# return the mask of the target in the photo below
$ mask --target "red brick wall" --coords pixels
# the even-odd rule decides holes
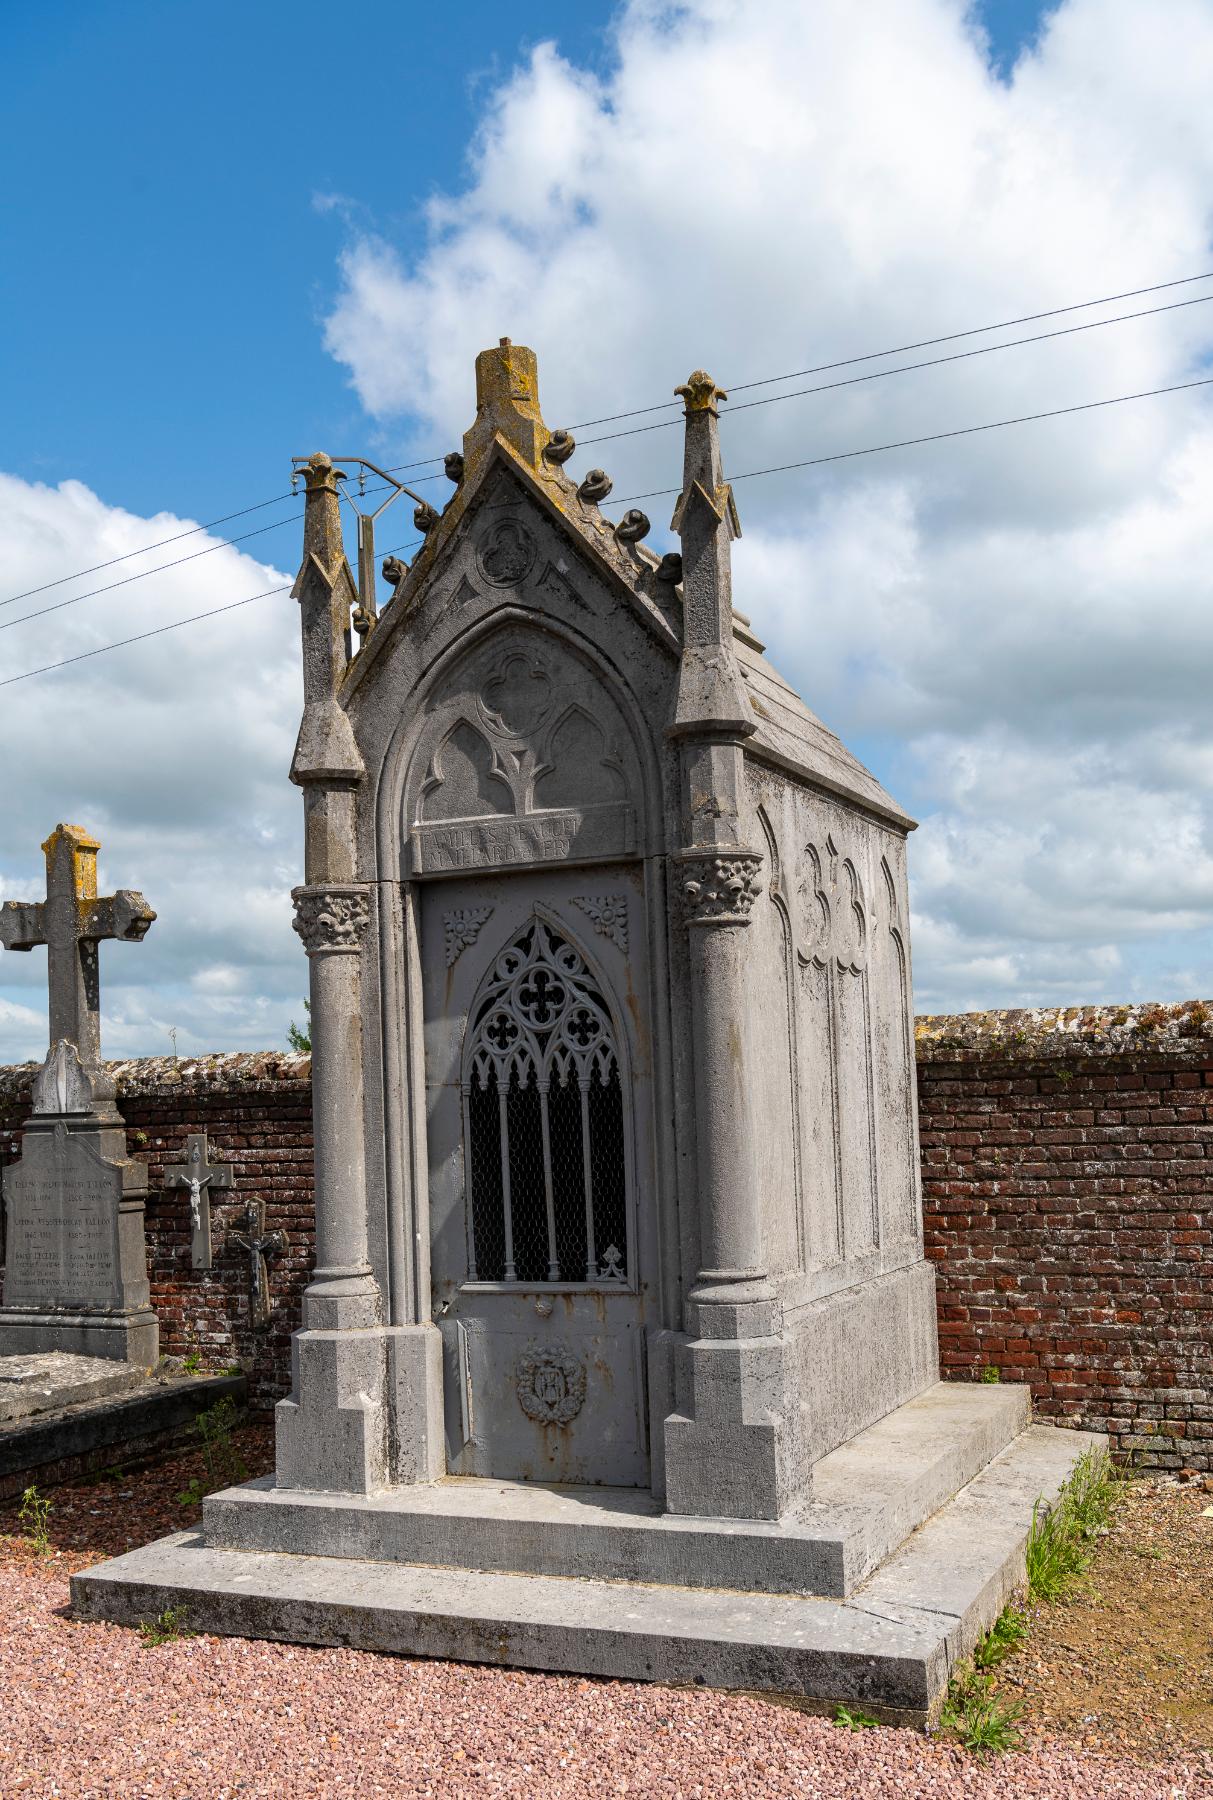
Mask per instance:
[[[941,1358],[944,1374],[970,1380],[992,1367],[1006,1380],[1030,1382],[1038,1413],[1111,1433],[1117,1450],[1145,1467],[1213,1469],[1213,1043],[1205,1036],[1213,1006],[960,1016],[918,1021],[919,1094],[926,1248],[937,1269]]]
[[[1113,1433],[1118,1448],[1146,1466],[1213,1468],[1213,1037],[1200,1009],[1189,1007],[966,1015],[917,1021],[926,1246],[939,1277],[941,1355],[944,1374],[969,1380],[994,1367],[1004,1380],[1028,1380],[1040,1413]],[[149,1268],[165,1354],[200,1353],[205,1367],[245,1366],[253,1396],[267,1405],[289,1386],[289,1341],[312,1252],[312,1159],[309,1066],[307,1057],[264,1055],[114,1064],[132,1154],[149,1164]],[[233,1162],[238,1186],[212,1204],[215,1268],[203,1274],[189,1264],[188,1195],[161,1189],[163,1168],[181,1161],[187,1132],[206,1128],[215,1158]],[[286,1229],[291,1252],[271,1268],[271,1326],[254,1331],[249,1323],[247,1258],[225,1240],[249,1194],[267,1201],[267,1225]],[[17,1155],[31,1069],[0,1070],[0,1165]]]
[[[118,1106],[127,1124],[129,1154],[148,1165],[150,1188],[146,1214],[151,1300],[159,1316],[161,1354],[182,1357],[197,1351],[206,1371],[240,1364],[248,1376],[251,1403],[269,1406],[289,1388],[290,1343],[313,1254],[313,1165],[309,1058],[272,1055],[219,1057],[177,1062],[170,1058],[109,1065],[118,1077]],[[206,1130],[212,1162],[229,1162],[234,1169],[235,1188],[216,1194],[211,1203],[214,1267],[206,1272],[191,1266],[188,1192],[163,1190],[163,1170],[183,1162],[187,1133]],[[250,1320],[249,1258],[228,1241],[228,1232],[243,1230],[242,1208],[250,1195],[265,1200],[267,1229],[283,1228],[290,1244],[286,1256],[270,1262],[271,1320],[254,1330]],[[20,1153],[20,1123],[29,1109],[30,1067],[0,1070],[0,1168]]]

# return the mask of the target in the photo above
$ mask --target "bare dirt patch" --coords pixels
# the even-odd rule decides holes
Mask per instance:
[[[1024,1701],[1023,1728],[1027,1742],[1063,1738],[1085,1750],[1152,1761],[1194,1753],[1213,1779],[1213,1494],[1198,1483],[1183,1485],[1169,1480],[1141,1479],[1123,1484],[1107,1537],[1102,1538],[1088,1574],[1068,1600],[1029,1608],[1030,1632],[1025,1648],[1000,1668],[997,1689],[1003,1696]]]

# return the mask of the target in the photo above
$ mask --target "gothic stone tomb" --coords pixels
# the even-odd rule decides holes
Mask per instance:
[[[296,891],[296,924],[311,962],[318,1259],[296,1340],[293,1393],[278,1407],[276,1476],[209,1499],[202,1527],[77,1578],[79,1610],[130,1619],[180,1596],[197,1626],[619,1675],[776,1688],[923,1717],[1016,1578],[1033,1500],[1058,1489],[1079,1449],[1074,1434],[1029,1426],[1025,1391],[938,1383],[933,1272],[923,1260],[912,1055],[905,814],[778,676],[731,597],[730,554],[739,521],[718,448],[719,389],[700,371],[685,383],[684,479],[672,522],[681,554],[658,557],[639,511],[609,517],[602,471],[570,479],[571,437],[542,423],[533,353],[506,341],[477,358],[478,417],[447,469],[456,487],[443,512],[418,508],[424,543],[380,615],[357,594],[341,543],[340,471],[322,454],[310,459],[300,575],[306,705],[291,773],[306,802],[306,885]]]

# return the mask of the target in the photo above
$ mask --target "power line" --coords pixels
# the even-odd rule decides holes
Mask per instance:
[[[0,601],[0,606],[5,606],[65,583],[176,542],[186,537],[210,530],[215,526],[285,500],[297,497],[289,493],[270,498],[154,543],[109,559],[29,590],[25,590]]]
[[[785,394],[770,396],[729,407],[727,417],[735,416],[738,412],[884,378],[985,355],[1006,349],[1048,340],[1179,309],[1213,302],[1213,293],[1104,320],[1092,321],[993,345],[982,346],[911,364],[873,371]],[[279,527],[291,520],[284,519],[151,569],[0,624],[0,631],[30,620],[41,619],[54,612],[122,586]],[[600,443],[671,427],[679,423],[679,419],[671,419],[584,441],[586,445]],[[369,489],[370,494],[381,491],[385,484],[374,484]]]
[[[1213,271],[1148,286],[1042,311],[995,323],[888,348],[881,351],[868,353],[745,383],[731,383],[728,391],[736,393],[832,370],[936,345],[1061,315],[1074,311],[1137,297],[1213,278]],[[155,543],[86,568],[0,601],[1,607],[131,558],[180,540],[282,500],[293,498],[294,494],[284,494],[262,501]],[[571,430],[587,429],[600,424],[619,422],[624,419],[643,416],[653,412],[673,410],[679,404],[675,399],[651,406],[638,408],[581,422],[567,428]],[[427,468],[445,460],[441,455],[391,467],[389,472],[398,473]],[[438,475],[417,477],[419,482],[441,479]],[[1145,312],[1123,316],[1130,319],[1145,316]],[[1099,324],[1121,322],[1111,320],[1095,322]],[[731,407],[731,411],[743,411],[744,407]],[[586,442],[609,441],[606,437]],[[1169,308],[1157,308],[1149,311],[1163,311]],[[1030,338],[1020,341],[1031,342],[1038,339]],[[629,433],[614,436],[633,435]]]
[[[290,517],[222,541],[204,549],[137,573],[51,605],[0,623],[0,632],[25,622],[44,619],[54,612],[73,606],[78,603],[208,555],[295,521]]]
[[[1213,278],[1212,271],[1051,309],[991,324],[921,340],[880,351],[847,358],[745,383],[725,383],[727,391],[733,393],[822,373],[891,355],[903,354],[972,336],[1058,316],[1070,312],[1141,296]],[[586,421],[569,429],[582,429],[676,406],[678,401],[668,401],[659,406],[650,406]]]
[[[31,670],[0,680],[0,689],[40,674],[54,671],[117,649],[131,645],[180,628],[242,607],[262,599],[290,591],[293,586],[292,582],[241,599],[149,630]],[[400,550],[412,548],[423,540],[415,540],[408,544],[398,546],[384,553],[390,556]]]
[[[847,451],[746,472],[728,477],[730,483],[859,457],[993,430],[1117,405],[1135,400],[1213,385],[1213,376],[1158,388],[985,423]],[[676,495],[682,492],[681,486],[602,502],[607,505],[628,505],[640,500]]]
[[[982,346],[892,368],[876,370],[803,389],[728,406],[725,418],[732,418],[739,412],[838,389],[994,353],[1008,348],[1019,347],[1183,308],[1213,302],[1213,294],[1198,297],[1107,319],[1087,322],[992,345]],[[676,426],[680,421],[676,418],[585,441],[586,445]]]
[[[1213,385],[1213,377],[1163,387],[986,423],[848,451],[747,472],[730,477],[731,482],[755,478],[968,435],[972,435],[1015,425],[1090,411],[1141,399]],[[286,585],[246,598],[68,658],[0,680],[0,688],[136,643],[288,590]],[[681,487],[635,495],[605,504],[628,505],[637,501],[680,494]],[[390,556],[415,544],[405,544],[383,553]]]

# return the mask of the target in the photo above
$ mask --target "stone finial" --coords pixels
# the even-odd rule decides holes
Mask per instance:
[[[692,372],[685,383],[677,387],[674,391],[677,397],[683,398],[687,414],[708,410],[716,413],[718,401],[727,401],[727,393],[719,387],[707,372],[701,369]]]
[[[549,436],[539,408],[536,354],[532,350],[503,338],[496,347],[482,351],[476,359],[477,418],[464,438],[465,467],[473,472],[496,436],[502,437],[530,467],[538,469]]]

